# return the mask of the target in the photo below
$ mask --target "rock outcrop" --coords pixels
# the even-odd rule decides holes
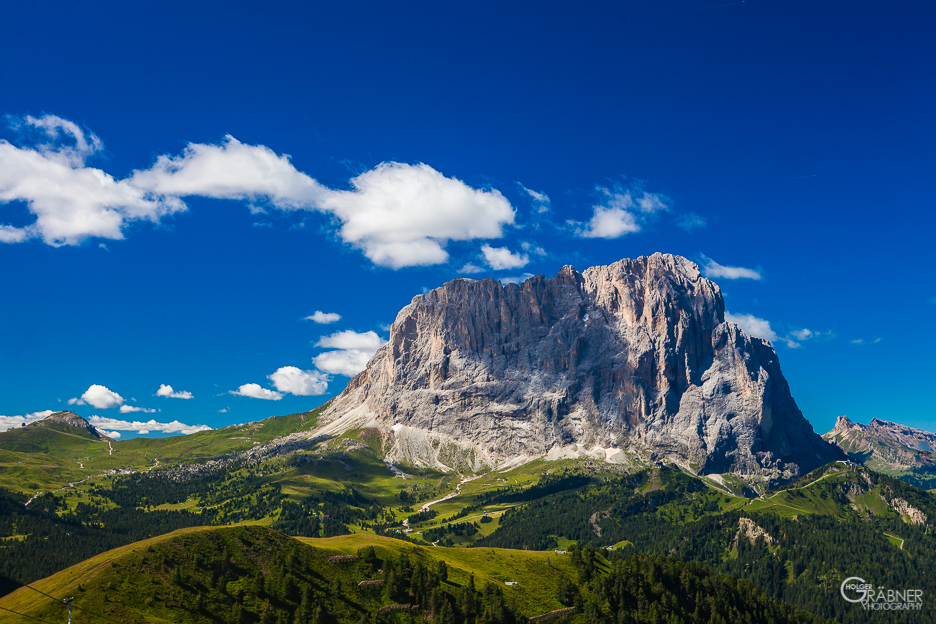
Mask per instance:
[[[718,285],[702,277],[696,264],[680,256],[658,254],[591,268],[581,273],[566,265],[554,278],[535,276],[520,284],[503,285],[494,279],[477,280],[457,279],[416,298],[397,315],[388,341],[323,414],[321,432],[332,433],[365,426],[393,430],[388,452],[391,458],[470,469],[545,456],[552,457],[583,453],[614,462],[674,462],[696,473],[734,472],[780,480],[795,477],[842,455],[816,435],[795,404],[770,343],[746,335],[737,325],[724,321],[724,304]]]

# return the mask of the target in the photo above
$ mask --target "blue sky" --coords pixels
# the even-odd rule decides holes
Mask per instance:
[[[110,431],[188,432],[313,408],[341,391],[352,373],[387,336],[387,326],[412,297],[458,276],[518,279],[663,251],[689,256],[722,286],[728,310],[747,328],[773,341],[797,403],[820,434],[842,413],[862,423],[876,417],[936,429],[931,399],[936,293],[931,246],[934,222],[936,7],[925,1],[664,1],[571,4],[567,3],[365,3],[311,7],[304,3],[0,3],[0,415],[0,426],[46,410],[73,409]]]

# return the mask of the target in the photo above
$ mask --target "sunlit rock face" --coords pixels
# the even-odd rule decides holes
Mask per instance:
[[[737,325],[724,321],[724,302],[718,286],[702,276],[696,264],[682,257],[658,254],[578,271],[567,265],[554,277],[535,276],[520,284],[503,285],[498,281],[457,279],[416,298],[398,314],[386,343],[325,412],[326,430],[337,431],[366,426],[388,429],[387,453],[413,461],[476,469],[545,455],[551,457],[586,454],[614,462],[674,462],[698,473],[735,472],[777,479],[790,479],[842,455],[816,435],[794,402],[772,347],[766,341],[746,335]]]

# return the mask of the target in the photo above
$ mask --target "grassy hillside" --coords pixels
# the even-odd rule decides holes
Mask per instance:
[[[351,622],[434,622],[440,624],[461,624],[465,622],[519,624],[527,617],[568,608],[562,620],[581,623],[719,622],[736,621],[817,624],[822,620],[770,599],[751,586],[699,566],[657,557],[606,558],[588,548],[563,555],[494,549],[463,550],[413,546],[387,538],[360,536],[300,541],[262,527],[246,526],[222,529],[183,531],[109,552],[34,584],[36,588],[54,597],[73,597],[79,620],[110,618],[117,621],[162,623],[215,622],[236,623]],[[60,621],[66,614],[64,605],[26,587],[0,599],[0,607],[47,621]],[[5,612],[11,624],[31,621]],[[350,561],[333,559],[337,555],[353,555]]]
[[[81,429],[59,424],[43,425],[41,421],[23,428],[0,432],[0,488],[31,495],[37,492],[61,491],[74,483],[83,481],[100,482],[110,477],[113,471],[137,471],[184,464],[245,451],[283,435],[314,429],[319,409],[308,412],[270,418],[261,421],[193,434],[158,438],[138,438],[110,443],[94,438]]]

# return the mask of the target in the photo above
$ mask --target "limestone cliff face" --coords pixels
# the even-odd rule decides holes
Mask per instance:
[[[556,457],[571,452],[590,454],[612,461],[672,461],[697,472],[735,472],[788,479],[842,455],[816,435],[795,404],[771,345],[724,321],[724,304],[718,285],[702,277],[696,264],[682,257],[656,254],[577,272],[567,265],[554,277],[535,276],[518,285],[503,285],[495,280],[455,280],[416,298],[396,316],[388,342],[324,413],[325,432],[369,425],[394,430],[390,454],[413,461],[451,465],[460,461],[472,468],[545,455]]]

